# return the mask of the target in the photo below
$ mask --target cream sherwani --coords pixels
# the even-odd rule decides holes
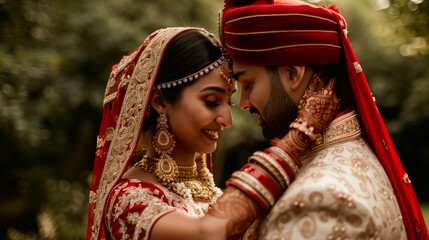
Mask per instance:
[[[407,239],[401,213],[391,184],[383,168],[369,145],[361,135],[359,122],[355,113],[350,112],[334,120],[324,132],[317,145],[305,153],[303,160],[304,166],[297,175],[295,180],[274,206],[260,226],[259,239],[265,239],[370,239]]]

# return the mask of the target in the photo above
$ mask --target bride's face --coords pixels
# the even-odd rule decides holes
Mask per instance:
[[[233,123],[230,107],[231,96],[235,89],[235,83],[231,86],[227,84],[225,80],[219,75],[221,69],[217,68],[199,79],[193,84],[186,87],[183,91],[181,99],[177,102],[173,104],[167,104],[167,112],[170,128],[175,137],[176,143],[175,150],[184,151],[192,153],[198,152],[203,153],[210,153],[215,150],[219,136],[218,134],[225,128],[230,127]]]

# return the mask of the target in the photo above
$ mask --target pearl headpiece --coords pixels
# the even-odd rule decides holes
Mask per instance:
[[[199,71],[183,78],[168,82],[159,84],[157,86],[158,89],[162,89],[174,87],[178,85],[196,80],[206,74],[222,65],[224,61],[224,56],[221,56],[221,57],[206,67]]]

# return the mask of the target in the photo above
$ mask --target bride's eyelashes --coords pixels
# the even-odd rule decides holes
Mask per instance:
[[[205,104],[210,107],[216,107],[220,105],[219,103],[215,101],[211,101],[205,100]]]
[[[206,99],[205,103],[207,106],[212,107],[216,107],[220,105],[220,104],[216,102],[208,101]],[[231,107],[235,107],[236,105],[236,103],[232,102],[228,102],[228,105]]]
[[[210,96],[204,99],[203,100],[206,105],[206,106],[211,107],[216,107],[220,105],[221,105],[223,100],[216,97]],[[232,102],[233,101],[228,101],[227,104],[231,107],[236,106],[236,103]]]
[[[210,94],[203,97],[204,103],[205,101],[206,106],[211,107],[216,107],[220,105],[221,103],[221,98],[215,94]]]

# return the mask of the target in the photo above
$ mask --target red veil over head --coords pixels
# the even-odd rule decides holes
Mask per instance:
[[[367,137],[385,170],[394,189],[402,214],[407,233],[409,239],[429,239],[427,230],[415,192],[398,156],[386,127],[374,101],[362,69],[357,59],[347,36],[347,23],[335,5],[328,8],[317,6],[297,0],[226,0],[224,9],[220,11],[219,28],[220,38],[229,55],[233,60],[243,64],[266,66],[308,65],[324,65],[345,62],[347,68],[349,85],[353,94],[353,101]]]
[[[141,46],[123,58],[118,65],[113,66],[107,85],[103,105],[103,117],[97,141],[97,148],[93,172],[93,176],[89,201],[89,214],[87,234],[87,239],[97,240],[106,238],[106,230],[103,223],[103,217],[108,198],[111,190],[121,178],[126,170],[137,144],[148,107],[150,97],[166,47],[180,33],[191,30],[200,31],[208,36],[208,32],[203,29],[193,28],[167,28],[158,30],[150,35]]]

